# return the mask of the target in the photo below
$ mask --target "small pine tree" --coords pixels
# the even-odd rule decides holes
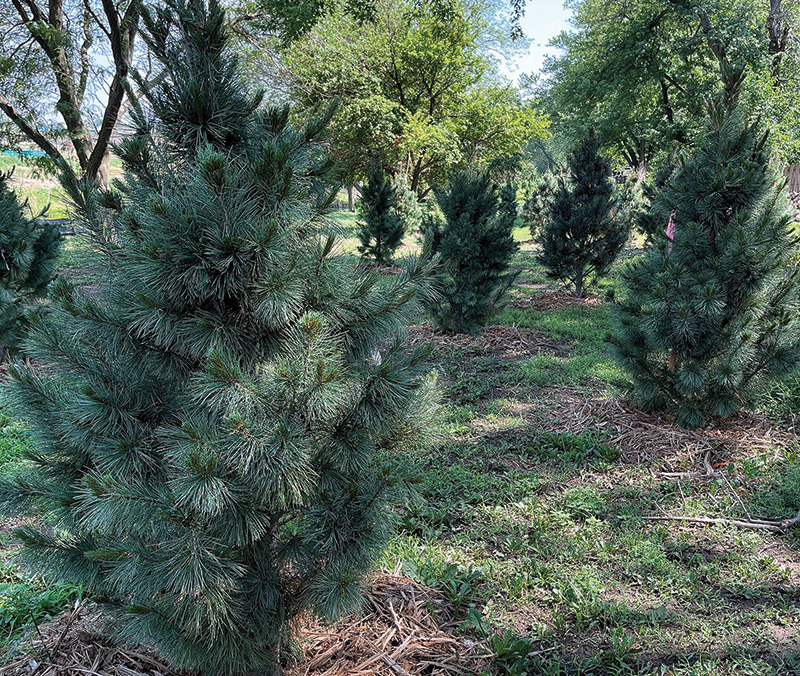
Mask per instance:
[[[386,174],[382,165],[375,161],[368,180],[364,186],[359,207],[362,219],[358,235],[361,243],[359,249],[360,253],[375,260],[379,264],[389,264],[395,251],[401,243],[405,232],[406,224],[398,212],[397,192],[391,180]]]
[[[520,211],[520,215],[524,223],[529,229],[532,238],[538,239],[552,213],[553,207],[553,199],[558,188],[558,182],[556,177],[549,169],[535,185],[528,195]]]
[[[662,236],[664,232],[664,224],[669,218],[669,211],[665,214],[661,205],[656,203],[656,198],[664,189],[668,181],[676,168],[674,158],[670,157],[667,161],[656,173],[651,183],[644,183],[642,187],[642,207],[636,216],[635,227],[646,237],[647,243],[651,244]]]
[[[33,300],[43,297],[53,276],[53,269],[58,253],[60,238],[58,225],[39,221],[44,212],[33,217],[26,216],[27,202],[21,202],[10,186],[12,172],[0,173],[0,358],[7,352],[15,352],[28,329],[28,320],[26,311]]]
[[[421,231],[423,218],[423,210],[415,193],[410,187],[406,178],[403,174],[397,174],[393,181],[396,192],[396,212],[403,222],[405,232],[412,232],[417,234]]]
[[[454,174],[448,190],[435,192],[436,198],[445,218],[444,224],[429,218],[426,225],[426,249],[439,255],[442,263],[442,300],[431,309],[441,330],[462,333],[478,333],[486,322],[500,306],[502,297],[517,275],[507,271],[510,261],[518,246],[513,237],[514,222],[517,214],[516,191],[511,185],[503,188],[501,202],[488,174],[464,171]]]
[[[742,70],[723,67],[725,88],[722,100],[710,106],[710,125],[693,152],[678,168],[658,195],[652,209],[661,216],[661,235],[648,253],[625,269],[612,342],[621,365],[628,370],[633,382],[632,393],[645,409],[669,409],[679,425],[695,429],[712,417],[728,417],[752,402],[755,394],[772,379],[796,370],[800,362],[800,269],[790,260],[798,245],[791,231],[782,178],[771,162],[767,137],[757,122],[749,122],[736,102],[743,78]],[[665,234],[671,219],[670,240]]]
[[[621,184],[616,186],[614,191],[612,213],[612,220],[619,223],[630,233],[637,223],[648,204],[644,194],[643,184],[638,174],[633,173]]]
[[[264,108],[247,90],[228,45],[224,12],[214,0],[171,0],[155,9],[143,5],[144,39],[169,76],[132,112],[136,128],[118,147],[125,176],[106,192],[67,181],[92,230],[112,222],[117,244],[108,282],[89,297],[61,282],[54,292],[55,310],[37,325],[30,342],[37,368],[12,364],[11,402],[33,431],[34,443],[21,473],[0,478],[0,505],[8,513],[35,517],[18,533],[25,545],[20,555],[43,576],[79,584],[103,603],[108,631],[127,642],[151,645],[172,667],[221,676],[277,672],[290,655],[293,620],[306,609],[333,620],[361,603],[360,586],[390,534],[409,483],[403,460],[408,451],[428,443],[436,410],[433,381],[424,368],[425,350],[404,347],[404,325],[416,313],[431,270],[418,262],[384,285],[377,273],[365,274],[355,257],[337,253],[336,238],[325,234],[325,213],[336,193],[324,179],[330,166],[322,133],[332,113],[295,128],[286,108]]]
[[[569,159],[569,181],[559,177],[559,185],[553,197],[551,215],[545,220],[539,239],[542,249],[537,259],[546,267],[548,275],[571,287],[575,296],[580,298],[594,281],[606,274],[627,240],[629,232],[627,224],[612,218],[613,194],[610,165],[600,154],[600,145],[593,133]]]

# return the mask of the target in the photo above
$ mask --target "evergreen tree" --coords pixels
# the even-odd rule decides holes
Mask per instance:
[[[615,186],[613,195],[612,220],[619,223],[629,234],[637,224],[648,204],[644,194],[644,186],[637,173],[633,173],[620,185]]]
[[[10,186],[11,172],[6,173],[0,172],[0,358],[8,351],[16,351],[28,328],[26,313],[32,301],[44,295],[53,275],[53,267],[57,257],[60,238],[58,225],[39,221],[44,212],[30,218],[26,216],[27,202],[20,201]]]
[[[695,429],[712,417],[730,416],[749,403],[764,384],[796,369],[800,363],[800,270],[790,261],[798,243],[789,226],[790,218],[779,172],[771,163],[767,137],[757,122],[750,122],[736,103],[743,71],[727,66],[723,68],[725,87],[723,99],[710,106],[710,123],[691,156],[681,163],[655,200],[653,211],[661,215],[661,235],[652,250],[623,271],[623,289],[612,340],[620,362],[633,378],[633,394],[646,409],[667,409],[674,413],[677,424]]]
[[[10,401],[33,430],[35,442],[22,472],[0,480],[0,503],[7,512],[37,517],[20,531],[23,558],[45,577],[80,584],[104,605],[109,631],[125,641],[150,645],[174,668],[221,675],[277,672],[291,652],[291,621],[304,609],[333,620],[361,603],[360,585],[394,526],[397,502],[407,494],[404,453],[429,442],[435,408],[434,383],[422,364],[427,350],[404,348],[404,326],[424,296],[430,268],[414,262],[387,285],[362,271],[357,258],[338,254],[335,236],[325,234],[325,213],[336,192],[322,182],[330,165],[320,138],[332,112],[299,128],[289,124],[289,109],[264,108],[247,90],[227,43],[225,15],[215,0],[172,0],[156,9],[143,8],[144,39],[169,76],[133,114],[136,128],[119,146],[125,177],[107,192],[73,181],[67,183],[89,226],[103,231],[110,220],[118,243],[108,283],[89,297],[61,282],[54,292],[57,308],[35,328],[30,344],[37,369],[14,363]]]
[[[613,194],[610,165],[600,154],[600,146],[593,133],[569,159],[569,181],[559,177],[559,185],[552,199],[552,212],[544,222],[539,239],[542,249],[538,257],[550,276],[571,287],[575,296],[581,298],[590,284],[606,274],[627,240],[629,232],[627,224],[612,218]]]
[[[404,232],[413,232],[418,234],[422,228],[423,214],[423,210],[418,200],[415,192],[411,190],[406,177],[398,172],[393,181],[396,192],[396,212],[403,222]]]
[[[386,264],[390,262],[395,251],[402,242],[406,226],[398,211],[397,192],[391,180],[386,174],[383,167],[379,162],[374,162],[371,173],[362,191],[362,198],[359,206],[362,219],[359,232],[360,245],[359,250],[362,254],[376,260],[378,264]]]
[[[635,219],[635,226],[646,237],[647,243],[651,244],[662,236],[665,230],[664,224],[669,218],[669,213],[664,214],[663,205],[656,204],[656,198],[664,189],[668,181],[676,168],[674,158],[670,157],[664,165],[656,173],[651,183],[645,183],[642,187],[642,207]]]
[[[499,307],[502,297],[517,275],[508,272],[510,260],[519,247],[512,236],[517,209],[515,188],[508,186],[502,190],[502,201],[498,200],[498,193],[488,174],[463,171],[453,175],[449,189],[434,193],[445,218],[444,224],[433,219],[427,219],[426,248],[432,253],[439,254],[442,266],[442,300],[433,307],[433,314],[441,330],[464,333],[478,333],[486,322]]]
[[[558,188],[558,182],[556,177],[551,171],[547,171],[530,191],[520,211],[520,215],[525,225],[529,228],[531,237],[535,239],[539,237],[552,213],[553,207],[553,199]]]

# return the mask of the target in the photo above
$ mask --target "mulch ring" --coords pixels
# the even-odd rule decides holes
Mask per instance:
[[[719,421],[702,430],[688,430],[675,426],[665,414],[644,412],[617,398],[588,398],[567,387],[549,388],[547,400],[535,405],[529,412],[541,431],[579,435],[594,433],[606,443],[613,445],[621,452],[626,462],[638,464],[659,460],[667,472],[681,472],[688,468],[697,469],[706,474],[725,466],[743,452],[778,447],[787,447],[796,442],[796,435],[777,426],[764,415],[745,411],[731,418]]]
[[[573,307],[596,307],[601,305],[606,301],[600,296],[591,292],[582,298],[577,298],[563,290],[541,290],[529,296],[519,296],[510,302],[511,307],[517,309],[532,309],[538,311],[555,311]]]
[[[305,647],[305,660],[286,672],[286,676],[320,676],[371,675],[402,676],[491,673],[491,655],[477,642],[463,636],[454,637],[453,632],[458,623],[452,621],[452,607],[442,594],[396,574],[381,573],[377,575],[366,597],[368,605],[366,616],[332,628],[315,623],[301,628],[300,635]]]
[[[543,352],[554,353],[560,356],[567,356],[572,348],[567,341],[552,339],[542,332],[532,329],[521,329],[515,326],[501,325],[487,325],[479,335],[440,333],[432,325],[408,326],[409,344],[414,345],[433,343],[435,353],[454,348],[479,352],[487,352],[501,358],[522,358]]]
[[[15,653],[8,662],[0,666],[0,675],[5,676],[153,676],[173,676],[174,672],[144,649],[133,650],[120,647],[98,634],[99,616],[96,607],[91,604],[81,603],[51,620],[39,624],[33,632],[16,648],[24,654]]]
[[[453,607],[440,592],[418,584],[396,572],[376,574],[366,595],[367,606],[364,614],[330,627],[308,618],[298,621],[298,634],[304,655],[301,661],[287,670],[285,676],[441,676],[457,674],[493,673],[491,662],[493,656],[477,642],[464,636],[454,636]],[[1,676],[160,676],[178,676],[144,648],[131,650],[117,646],[99,635],[96,629],[98,617],[96,609],[91,605],[81,604],[48,622],[43,623],[26,638],[27,654],[12,658],[11,662],[0,668]]]

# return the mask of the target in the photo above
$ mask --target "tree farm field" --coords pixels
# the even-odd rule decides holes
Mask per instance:
[[[438,334],[423,316],[408,332],[411,343],[432,342],[431,368],[437,372],[444,403],[439,440],[434,449],[412,458],[418,472],[418,498],[402,508],[400,529],[383,556],[381,568],[437,591],[449,609],[448,631],[457,640],[479,645],[488,657],[474,673],[505,674],[563,674],[786,675],[800,672],[800,530],[740,529],[729,524],[682,521],[673,517],[783,520],[797,514],[800,491],[800,448],[794,428],[800,412],[800,382],[782,382],[760,401],[759,409],[692,433],[672,426],[666,418],[634,409],[621,396],[622,375],[607,352],[605,341],[618,270],[639,251],[628,247],[612,273],[588,298],[575,299],[548,280],[535,260],[536,249],[526,229],[517,228],[514,238],[522,243],[512,265],[519,274],[502,309],[479,337]],[[28,649],[43,624],[77,602],[91,603],[80,588],[45,584],[21,571],[11,559],[18,545],[11,531],[19,524],[12,519],[0,526],[0,672]],[[85,240],[70,236],[61,251],[60,273],[90,290],[103,279]],[[29,439],[23,425],[0,411],[0,474],[12,476]],[[338,210],[330,221],[344,235],[343,248],[355,250],[353,213]],[[398,257],[419,249],[417,237],[407,234]],[[296,673],[310,673],[307,654]]]

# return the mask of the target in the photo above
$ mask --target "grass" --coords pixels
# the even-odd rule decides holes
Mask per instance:
[[[800,532],[777,534],[716,526],[702,527],[648,521],[644,517],[665,513],[742,516],[744,511],[777,519],[792,516],[800,506],[800,447],[762,449],[738,455],[726,468],[729,482],[667,478],[659,474],[660,465],[626,465],[606,436],[592,429],[576,434],[544,433],[529,412],[532,407],[552,405],[553,384],[583,395],[612,396],[620,375],[604,346],[611,319],[606,304],[543,311],[508,307],[493,322],[537,332],[555,347],[525,358],[503,357],[486,348],[437,350],[432,361],[444,389],[443,444],[411,458],[419,470],[421,499],[402,510],[400,532],[386,551],[384,563],[392,568],[399,559],[407,575],[442,589],[456,605],[462,631],[485,639],[503,673],[520,676],[651,674],[682,676],[751,674],[781,676],[800,673]],[[43,619],[79,596],[80,589],[23,577],[6,560],[0,573],[0,599],[0,631],[17,639],[31,621]],[[529,244],[524,244],[514,263],[520,274],[513,292],[518,300],[534,296],[548,283]],[[87,284],[96,279],[93,258],[84,240],[68,239],[60,260],[61,272]],[[761,408],[787,421],[800,410],[800,385],[796,379],[779,384],[762,399]],[[12,420],[0,417],[0,474],[11,471],[27,441],[25,430]],[[355,217],[350,212],[336,212],[332,218],[346,232],[354,233]],[[13,548],[10,537],[0,535],[0,548]],[[616,283],[613,275],[603,290],[613,292]]]
[[[11,656],[18,646],[20,639],[32,625],[51,618],[62,611],[68,605],[81,597],[81,590],[77,587],[56,582],[47,582],[40,578],[23,573],[11,560],[14,552],[17,548],[11,529],[0,523],[0,650]],[[10,418],[0,408],[0,477],[7,477],[19,466],[24,449],[30,443],[27,431],[20,423]]]

